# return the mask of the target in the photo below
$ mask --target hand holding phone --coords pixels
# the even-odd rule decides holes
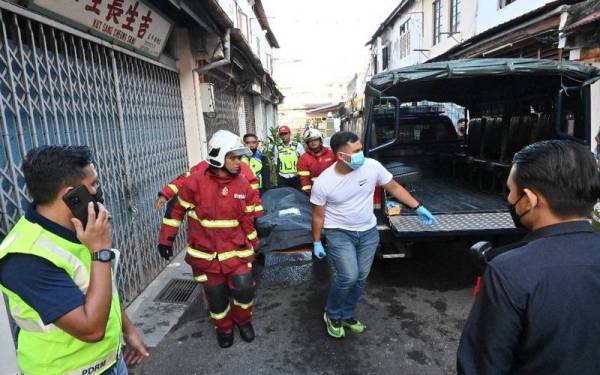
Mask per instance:
[[[68,193],[62,199],[69,208],[73,214],[73,216],[79,220],[83,224],[83,228],[85,228],[87,224],[88,216],[88,206],[91,201],[94,205],[95,214],[98,215],[99,211],[98,208],[97,201],[92,194],[90,194],[86,186],[82,185],[75,188]]]
[[[83,223],[77,218],[72,219],[78,239],[87,247],[90,252],[96,252],[100,250],[112,248],[112,236],[111,215],[101,203],[88,202],[87,221],[86,219],[87,224],[84,229]],[[96,208],[98,212],[96,215]]]

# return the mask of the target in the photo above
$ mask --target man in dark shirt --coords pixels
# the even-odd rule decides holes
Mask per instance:
[[[516,154],[507,184],[510,191],[508,199],[515,216],[531,233],[516,247],[499,255],[489,262],[483,280],[483,286],[464,328],[458,351],[458,374],[597,374],[600,370],[600,322],[600,235],[594,234],[588,220],[591,209],[600,193],[600,183],[598,173],[592,154],[584,147],[568,141],[544,141],[529,146]]]

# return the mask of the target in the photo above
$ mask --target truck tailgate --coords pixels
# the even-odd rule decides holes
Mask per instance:
[[[439,223],[432,225],[424,225],[416,215],[402,215],[388,217],[390,228],[395,235],[399,237],[410,237],[419,238],[441,236],[483,235],[498,234],[518,234],[522,230],[516,228],[509,212],[490,212],[486,213],[469,213],[441,214],[435,215]]]

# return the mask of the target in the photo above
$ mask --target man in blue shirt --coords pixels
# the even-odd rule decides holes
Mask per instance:
[[[531,231],[520,244],[498,255],[489,262],[483,278],[483,288],[474,305],[463,331],[458,351],[458,374],[597,374],[600,368],[600,350],[598,344],[600,334],[600,236],[594,233],[589,222],[590,212],[600,193],[600,181],[595,161],[588,148],[569,141],[545,141],[528,146],[515,155],[507,185],[510,191],[508,199],[515,217],[525,227]]]

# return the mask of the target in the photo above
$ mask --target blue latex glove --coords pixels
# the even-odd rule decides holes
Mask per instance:
[[[417,215],[424,225],[432,225],[438,222],[434,215],[426,208],[423,205],[416,210]]]
[[[321,259],[325,258],[326,257],[326,253],[324,248],[321,242],[319,241],[313,243],[313,253],[316,258]]]

